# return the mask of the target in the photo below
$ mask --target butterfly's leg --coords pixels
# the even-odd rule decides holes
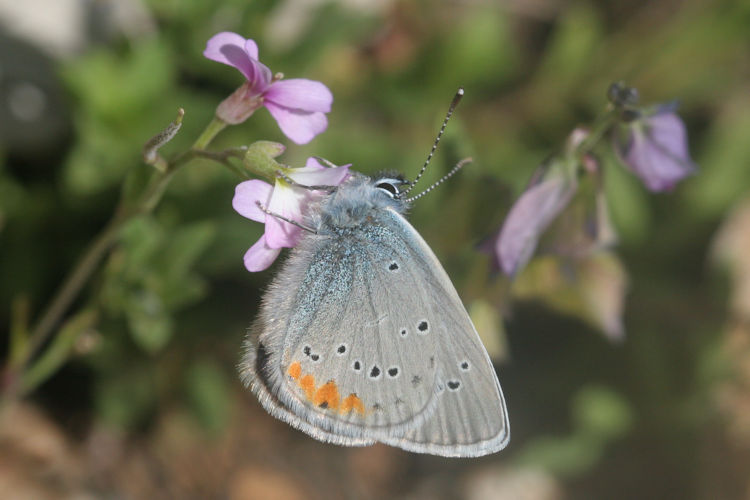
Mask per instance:
[[[337,186],[325,185],[315,185],[311,186],[300,184],[290,178],[281,171],[277,171],[276,175],[281,178],[289,184],[296,187],[309,190],[321,190],[326,191],[330,193],[334,192],[337,188]]]
[[[308,227],[296,221],[290,219],[280,214],[278,214],[269,210],[259,201],[255,202],[260,209],[260,210],[269,215],[298,227],[313,234],[317,234],[316,230]]]

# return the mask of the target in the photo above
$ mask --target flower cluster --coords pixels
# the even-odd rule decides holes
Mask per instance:
[[[670,190],[681,180],[695,172],[696,168],[689,155],[686,130],[682,121],[676,113],[675,104],[661,105],[650,108],[637,107],[637,91],[615,83],[610,90],[611,107],[604,128],[596,133],[578,129],[572,134],[563,153],[554,158],[534,175],[534,179],[512,207],[500,231],[484,249],[493,255],[495,266],[508,275],[514,276],[526,265],[536,248],[540,238],[554,220],[564,214],[577,194],[581,176],[601,177],[601,167],[593,151],[599,136],[609,134],[612,139],[612,147],[623,165],[640,179],[648,190],[656,192]],[[601,249],[614,240],[608,219],[601,180],[596,182],[597,208],[592,226],[600,230],[594,236],[594,243],[586,248],[590,251]]]

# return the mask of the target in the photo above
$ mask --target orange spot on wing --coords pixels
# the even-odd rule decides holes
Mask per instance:
[[[304,376],[299,380],[299,385],[305,392],[306,396],[308,400],[312,400],[315,393],[315,381],[313,375],[308,374]]]
[[[334,381],[329,381],[320,387],[316,392],[313,401],[316,406],[323,406],[334,410],[339,407],[340,397],[337,386]]]
[[[352,393],[343,400],[340,411],[342,414],[354,411],[361,415],[364,415],[365,411],[364,405],[362,401],[356,394]]]
[[[300,362],[295,362],[290,365],[288,370],[288,374],[291,378],[296,380],[300,377],[301,373],[301,366]]]

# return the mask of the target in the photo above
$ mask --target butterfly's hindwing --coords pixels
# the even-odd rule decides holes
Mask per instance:
[[[257,320],[253,325],[244,345],[244,352],[242,361],[240,365],[240,372],[242,380],[256,395],[264,408],[274,416],[307,433],[317,439],[335,444],[350,446],[365,446],[374,444],[374,439],[360,438],[327,432],[317,427],[300,418],[282,403],[271,390],[265,375],[265,367],[268,360],[265,345],[259,341],[260,324]]]
[[[271,391],[288,408],[314,426],[325,431],[357,437],[385,439],[419,425],[429,416],[435,403],[436,369],[433,340],[417,330],[421,318],[410,306],[413,301],[412,291],[401,285],[413,279],[408,269],[388,269],[395,262],[406,263],[409,257],[402,246],[373,243],[373,234],[362,240],[356,232],[351,236],[336,238],[310,236],[293,251],[287,266],[296,266],[300,260],[311,264],[300,274],[282,271],[279,276],[303,276],[301,283],[286,283],[280,278],[272,284],[266,297],[260,318],[267,325],[258,339],[264,346],[283,345],[282,352],[269,352],[264,376]],[[391,255],[384,266],[380,260],[385,251]],[[292,309],[285,301],[290,295],[294,297]],[[370,225],[371,231],[379,231],[378,225]]]

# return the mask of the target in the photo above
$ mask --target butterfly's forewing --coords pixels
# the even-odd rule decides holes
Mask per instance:
[[[499,382],[488,355],[453,285],[432,251],[412,226],[399,214],[388,210],[383,224],[398,235],[408,255],[408,283],[398,283],[414,293],[412,301],[428,320],[437,366],[437,403],[429,418],[420,426],[410,429],[402,436],[393,436],[383,442],[412,451],[449,456],[480,456],[500,450],[507,445],[510,435],[507,411]]]

